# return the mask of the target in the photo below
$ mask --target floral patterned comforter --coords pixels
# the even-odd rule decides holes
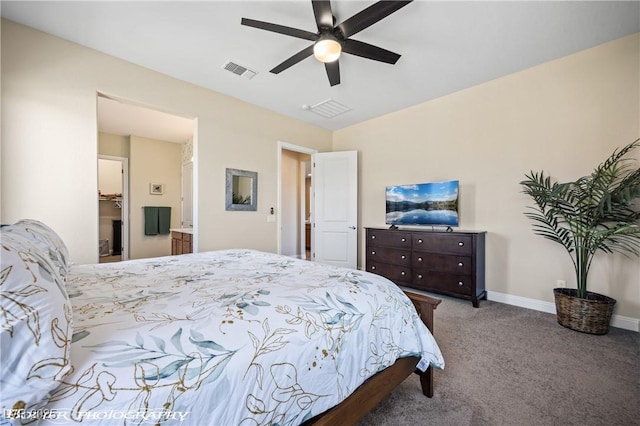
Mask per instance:
[[[52,394],[47,408],[51,418],[42,423],[124,425],[153,424],[200,425],[296,425],[338,404],[369,377],[404,356],[418,356],[437,369],[445,366],[437,344],[417,315],[409,299],[392,282],[368,272],[339,268],[251,250],[227,250],[107,264],[71,266],[66,283],[73,310],[72,372]]]

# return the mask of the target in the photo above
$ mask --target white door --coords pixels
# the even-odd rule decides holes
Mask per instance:
[[[312,259],[318,262],[357,269],[357,151],[344,151],[342,152],[318,153],[312,156],[313,169],[312,174],[313,200]]]

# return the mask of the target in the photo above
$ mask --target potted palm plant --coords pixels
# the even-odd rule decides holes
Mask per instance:
[[[616,300],[587,290],[589,270],[594,256],[597,252],[611,253],[618,252],[627,255],[640,255],[640,206],[633,203],[640,198],[640,166],[626,155],[640,144],[640,138],[632,143],[615,151],[589,175],[572,182],[560,183],[554,181],[542,171],[538,173],[531,171],[521,183],[524,193],[531,196],[535,204],[525,214],[533,223],[534,233],[562,245],[571,257],[575,270],[577,288],[555,288],[554,293],[558,323],[571,329],[592,334],[606,334]]]

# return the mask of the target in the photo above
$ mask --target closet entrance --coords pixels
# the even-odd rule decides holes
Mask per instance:
[[[99,259],[100,263],[124,260],[129,259],[128,248],[128,223],[122,213],[128,211],[128,158],[99,155],[98,162],[98,189],[99,211]]]

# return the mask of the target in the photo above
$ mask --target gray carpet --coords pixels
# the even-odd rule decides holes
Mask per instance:
[[[446,366],[444,370],[435,372],[435,395],[430,400],[421,394],[418,377],[414,374],[406,380],[372,412],[360,422],[358,426],[381,425],[453,425],[457,426],[474,425],[509,426],[578,425],[609,426],[640,425],[640,333],[614,328],[607,335],[597,336],[575,332],[557,324],[555,315],[483,300],[478,309],[473,308],[470,302],[445,298],[435,312],[435,336],[444,355]]]

